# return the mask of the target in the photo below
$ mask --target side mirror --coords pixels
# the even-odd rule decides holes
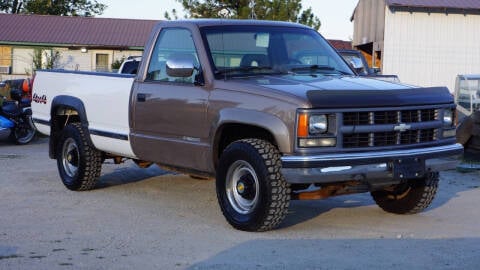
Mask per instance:
[[[361,59],[357,58],[352,58],[350,61],[350,66],[359,74],[363,74],[364,72],[364,67],[362,62]]]
[[[381,73],[381,69],[378,67],[372,67],[371,70],[373,74],[380,74]]]
[[[195,69],[193,56],[188,54],[176,54],[172,56],[166,61],[166,71],[168,76],[173,77],[188,77],[192,76],[194,69]]]

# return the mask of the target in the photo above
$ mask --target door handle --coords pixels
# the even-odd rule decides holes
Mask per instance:
[[[137,96],[137,101],[140,102],[145,102],[147,98],[147,94],[142,93],[138,93]]]

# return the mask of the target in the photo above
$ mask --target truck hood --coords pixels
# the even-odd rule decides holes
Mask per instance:
[[[444,104],[453,103],[453,97],[446,87],[431,87],[425,88],[367,78],[348,76],[339,76],[286,75],[282,76],[269,76],[242,78],[234,79],[238,82],[251,85],[253,89],[259,87],[266,91],[284,92],[295,96],[305,100],[314,108],[343,108],[366,107],[380,107],[425,105]]]

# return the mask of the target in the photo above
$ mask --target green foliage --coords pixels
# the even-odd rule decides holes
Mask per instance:
[[[304,24],[318,30],[321,25],[320,19],[314,15],[311,8],[302,11],[302,7],[301,0],[258,0],[254,1],[246,0],[175,0],[181,4],[187,13],[187,17],[194,18],[218,18],[225,17],[235,19],[257,19],[296,22]],[[166,12],[165,17],[170,20],[170,15]],[[252,6],[252,1],[255,4]]]
[[[53,69],[57,67],[60,60],[61,56],[60,52],[54,50],[43,48],[35,48],[32,56],[33,68],[34,70],[43,69]]]
[[[118,70],[121,66],[122,64],[125,60],[126,59],[123,55],[121,59],[116,59],[111,65],[111,69],[114,70]]]
[[[89,17],[102,14],[104,10],[107,6],[98,2],[97,0],[0,0],[0,11],[7,13],[17,14],[18,13],[29,13],[45,15],[79,16]]]

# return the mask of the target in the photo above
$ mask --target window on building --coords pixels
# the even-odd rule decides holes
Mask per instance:
[[[109,55],[107,54],[96,54],[96,71],[97,71],[103,72],[111,70],[109,68],[109,63],[108,58],[109,60]]]

